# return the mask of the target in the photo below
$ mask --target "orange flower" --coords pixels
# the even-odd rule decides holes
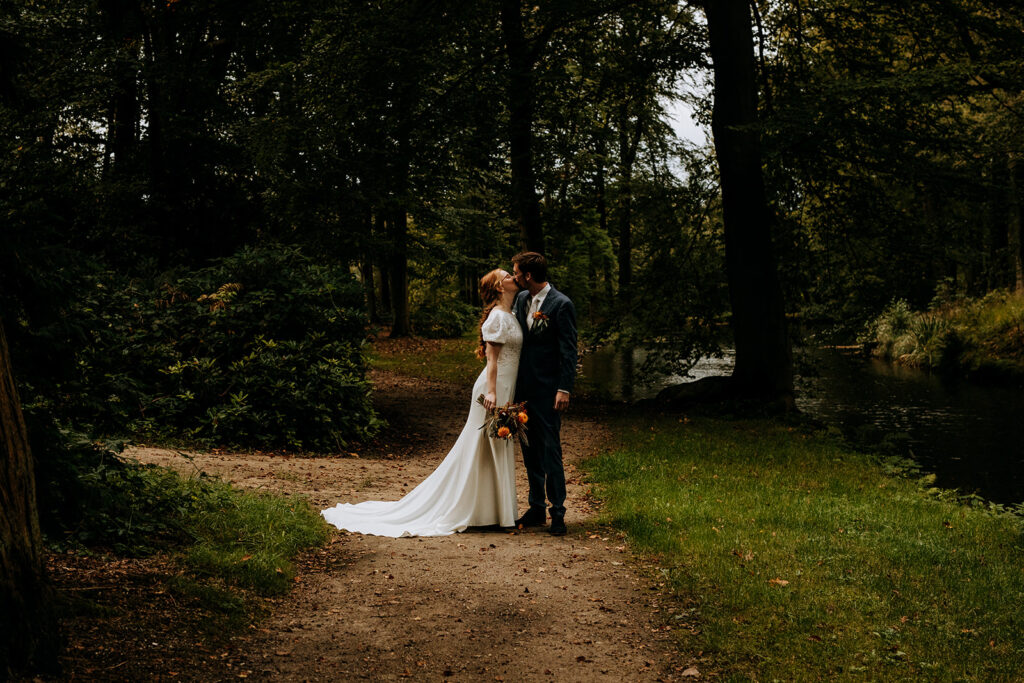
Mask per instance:
[[[518,422],[521,424],[526,424],[528,420],[528,416],[526,412],[519,412],[517,416]]]
[[[497,432],[498,437],[505,439],[509,438],[510,434],[509,428],[505,427],[500,427]]]
[[[547,315],[539,311],[533,313],[533,318],[537,320],[548,319]]]

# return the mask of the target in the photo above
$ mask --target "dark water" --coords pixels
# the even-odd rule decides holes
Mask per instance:
[[[871,445],[881,445],[918,463],[924,471],[936,474],[936,485],[979,495],[999,503],[1024,503],[1024,390],[944,382],[929,373],[828,350],[817,350],[798,353],[797,404],[802,412],[839,428],[850,441]],[[634,369],[642,366],[644,350],[633,351],[633,373],[621,353],[603,350],[583,358],[584,387],[593,394],[619,400],[628,395],[632,386],[632,399],[651,397],[667,385],[731,372],[733,359],[728,353],[723,359],[703,359],[687,378],[658,376],[647,385]],[[631,375],[635,378],[623,392],[623,381]]]

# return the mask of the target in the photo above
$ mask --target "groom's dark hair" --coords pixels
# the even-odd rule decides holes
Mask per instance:
[[[547,282],[547,263],[545,258],[542,254],[535,252],[522,252],[513,257],[512,262],[518,265],[522,274],[531,274],[534,282]]]

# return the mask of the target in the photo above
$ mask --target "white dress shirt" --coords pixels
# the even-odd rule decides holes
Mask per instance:
[[[550,283],[547,283],[537,294],[533,295],[532,301],[527,313],[527,323],[528,329],[532,329],[534,322],[534,313],[540,310],[544,300],[550,290]]]

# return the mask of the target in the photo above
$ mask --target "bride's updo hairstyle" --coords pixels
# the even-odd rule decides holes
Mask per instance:
[[[483,304],[483,311],[478,325],[479,335],[479,344],[475,355],[482,360],[486,358],[486,343],[484,342],[481,328],[492,310],[500,300],[502,293],[501,288],[502,272],[500,268],[491,271],[482,277],[480,281],[480,293]]]

